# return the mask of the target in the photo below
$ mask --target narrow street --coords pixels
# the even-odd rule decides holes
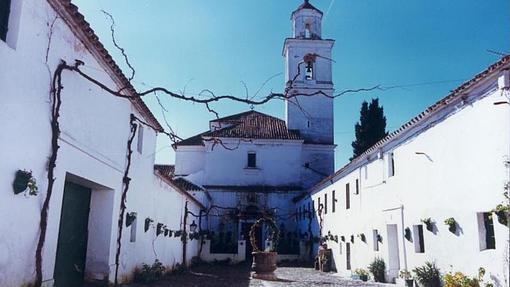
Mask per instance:
[[[334,273],[325,273],[319,272],[311,268],[299,267],[279,267],[275,272],[279,280],[277,281],[267,281],[250,278],[250,265],[244,265],[223,266],[219,265],[203,265],[193,268],[190,272],[178,275],[173,275],[163,280],[153,284],[148,285],[138,284],[132,284],[127,287],[140,287],[144,286],[157,287],[171,287],[175,286],[184,287],[205,286],[218,287],[222,286],[243,287],[279,287],[288,286],[292,287],[325,286],[384,286],[381,284],[346,279],[339,276]]]

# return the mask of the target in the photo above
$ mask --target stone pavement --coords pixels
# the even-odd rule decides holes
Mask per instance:
[[[196,266],[189,272],[178,275],[173,275],[159,282],[149,285],[143,285],[133,284],[128,287],[140,287],[144,286],[157,287],[188,287],[201,286],[221,287],[225,286],[240,287],[293,287],[326,286],[382,286],[386,285],[342,278],[334,273],[325,273],[319,272],[311,268],[299,267],[279,267],[275,273],[279,279],[278,281],[265,281],[257,279],[250,279],[250,269],[249,265],[236,265],[232,266],[210,265]]]

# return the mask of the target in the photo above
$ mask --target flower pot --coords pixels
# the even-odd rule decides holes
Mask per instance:
[[[30,172],[19,170],[16,173],[14,182],[13,183],[14,194],[18,194],[24,191],[28,188],[28,184],[32,176]]]
[[[405,282],[405,286],[408,287],[413,287],[414,283],[414,280],[412,279],[406,279]]]
[[[455,233],[456,233],[456,224],[452,224],[451,226],[450,224],[448,228],[450,232]]]
[[[433,224],[431,223],[426,223],[426,229],[431,232],[433,232]]]
[[[507,226],[508,222],[508,218],[506,212],[504,211],[498,211],[497,213],[496,211],[497,218],[499,223],[503,225]]]
[[[359,275],[360,280],[362,280],[364,282],[368,281],[368,275]]]
[[[275,280],[277,279],[274,272],[277,268],[277,252],[262,252],[252,252],[253,257],[252,270],[255,272],[252,274],[252,278],[267,280]]]

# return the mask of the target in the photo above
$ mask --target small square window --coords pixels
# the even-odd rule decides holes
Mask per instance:
[[[355,194],[359,194],[359,179],[356,179],[355,185],[356,183],[355,190]]]
[[[137,219],[135,218],[130,227],[130,242],[136,242],[137,223]]]
[[[391,177],[395,175],[395,166],[394,155],[392,151],[388,156],[388,177]]]
[[[256,153],[254,152],[249,152],[247,158],[247,167],[250,168],[255,168],[257,167],[256,160]]]

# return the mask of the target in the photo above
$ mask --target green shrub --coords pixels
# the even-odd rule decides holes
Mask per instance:
[[[160,279],[164,276],[166,269],[160,261],[156,259],[152,266],[151,266],[147,264],[142,264],[142,268],[140,269],[135,270],[135,280],[136,282],[147,283],[151,283],[156,281]]]
[[[440,287],[441,285],[441,277],[440,270],[436,267],[435,263],[427,262],[426,261],[425,265],[416,268],[412,270],[415,275],[415,277],[420,286],[425,287]]]
[[[385,282],[385,263],[383,259],[379,258],[375,258],[373,262],[368,266],[369,271],[372,273],[373,277],[376,282]]]

